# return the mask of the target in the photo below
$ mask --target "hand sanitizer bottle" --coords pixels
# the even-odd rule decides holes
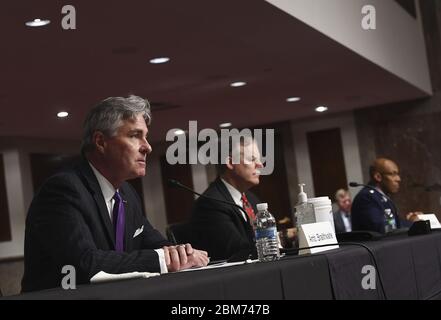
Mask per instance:
[[[308,203],[308,200],[307,195],[302,188],[306,185],[304,184],[299,184],[300,192],[298,195],[298,202],[296,206],[295,207],[295,219],[297,230],[303,224],[307,224],[314,223],[316,222],[313,203]]]

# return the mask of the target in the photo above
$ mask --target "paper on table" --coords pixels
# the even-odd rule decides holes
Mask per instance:
[[[431,229],[441,229],[441,225],[435,214],[421,214],[417,217],[421,220],[426,220],[430,221],[431,227]]]
[[[140,272],[136,272],[117,274],[110,274],[103,271],[100,271],[91,278],[90,281],[92,283],[98,283],[110,281],[124,280],[128,279],[141,278],[147,278],[160,275],[159,273]]]

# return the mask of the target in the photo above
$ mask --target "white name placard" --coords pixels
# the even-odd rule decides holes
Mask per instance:
[[[431,229],[441,229],[441,225],[435,214],[421,214],[423,215],[418,215],[419,220],[430,221],[431,227]]]
[[[317,246],[322,245],[326,245],[333,244],[337,243],[337,241],[334,229],[329,221],[321,222],[309,224],[304,224],[299,227],[299,246],[300,248]],[[335,249],[340,247],[337,245],[330,245],[332,246],[327,246],[302,250],[299,251],[299,255],[308,254],[312,254],[325,251]]]

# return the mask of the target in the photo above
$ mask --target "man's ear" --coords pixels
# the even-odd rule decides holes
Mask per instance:
[[[225,163],[226,167],[230,170],[233,170],[234,167],[232,163],[232,157],[230,156],[228,156],[225,161]]]
[[[382,177],[381,173],[377,172],[375,172],[373,176],[373,177],[375,181],[375,182],[380,183],[382,181]]]
[[[93,141],[96,149],[99,153],[104,154],[106,146],[106,140],[104,134],[100,131],[95,131],[93,135]]]

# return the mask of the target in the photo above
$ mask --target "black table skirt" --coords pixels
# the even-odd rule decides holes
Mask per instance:
[[[99,284],[82,285],[73,290],[63,290],[58,288],[9,297],[3,299],[132,299],[203,300],[248,300],[319,299],[424,299],[440,298],[441,294],[441,233],[437,232],[429,235],[409,237],[403,235],[372,242],[364,242],[372,251],[378,264],[376,290],[365,290],[361,285],[363,277],[362,268],[366,265],[375,265],[367,249],[357,246],[342,246],[338,249],[319,254],[303,256],[288,256],[276,262],[256,263],[217,269],[167,274],[147,279],[137,279]],[[383,286],[379,281],[380,274]]]

